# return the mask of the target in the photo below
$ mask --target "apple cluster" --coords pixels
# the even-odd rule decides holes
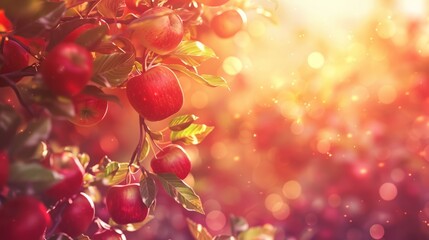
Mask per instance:
[[[18,103],[0,102],[0,135],[7,137],[0,140],[0,237],[5,240],[62,239],[126,239],[122,231],[131,225],[135,228],[140,227],[150,220],[149,215],[154,211],[157,191],[159,181],[169,195],[188,210],[204,213],[199,197],[185,181],[191,170],[191,161],[183,145],[198,145],[214,128],[197,122],[197,117],[191,114],[172,116],[181,111],[184,101],[184,94],[178,77],[181,73],[209,87],[228,87],[226,80],[218,76],[201,74],[196,70],[205,60],[217,57],[213,50],[199,41],[198,31],[201,24],[210,25],[213,33],[222,38],[230,38],[243,29],[246,17],[243,11],[231,0],[154,0],[94,1],[1,0],[0,8],[0,90],[16,97]],[[122,101],[129,102],[139,119],[139,141],[129,161],[125,162],[112,161],[107,156],[98,161],[91,161],[88,155],[79,151],[79,147],[61,147],[50,136],[52,125],[64,120],[72,123],[77,127],[94,127],[108,115],[109,102],[118,103]],[[148,122],[163,121],[170,119],[167,130],[152,131]],[[109,218],[103,220],[97,216],[98,208],[107,208]],[[124,92],[124,97],[106,93],[113,89]],[[151,169],[146,169],[142,163],[146,159],[150,160]],[[94,191],[102,194],[101,200],[95,196]]]

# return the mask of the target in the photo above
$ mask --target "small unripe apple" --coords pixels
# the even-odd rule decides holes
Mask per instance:
[[[164,148],[159,152],[156,155],[151,161],[151,166],[152,170],[156,173],[172,173],[181,179],[186,178],[189,173],[191,169],[191,163],[187,154],[183,148],[179,145],[171,144]]]
[[[51,219],[44,204],[33,197],[29,196],[21,196],[6,202],[0,209],[0,238],[3,240],[41,240],[46,230],[51,223]]]
[[[108,108],[108,104],[106,100],[95,97],[95,96],[83,93],[81,93],[72,97],[72,101],[74,106],[75,112],[75,116],[69,120],[73,123],[80,126],[91,126],[95,125],[105,118]],[[97,88],[100,93],[104,93],[99,89]]]
[[[136,223],[141,222],[147,217],[148,211],[148,207],[143,203],[142,198],[140,192],[140,184],[136,183],[125,185],[115,185],[110,188],[107,193],[106,198],[106,202],[107,208],[111,218],[117,223],[123,225],[131,223]]]
[[[105,229],[103,230],[98,232],[93,235],[92,240],[126,240],[126,238],[122,231],[118,229]]]
[[[160,121],[178,112],[181,108],[183,104],[183,94],[182,89],[176,76],[169,68],[161,66],[157,66],[152,68],[140,75],[129,79],[126,90],[128,99],[133,108],[144,118],[150,121]]]
[[[18,71],[28,66],[29,60],[29,54],[26,50],[13,40],[5,40],[2,51],[3,55],[3,63],[0,67],[0,74],[10,73],[13,72]],[[0,87],[8,85],[1,79],[0,80]],[[17,82],[23,78],[11,78],[12,81]]]
[[[196,0],[196,2],[204,4],[208,6],[219,6],[223,5],[229,1],[230,0]]]
[[[82,192],[63,203],[67,206],[59,206],[59,208],[64,207],[61,216],[61,220],[58,226],[58,231],[63,232],[74,238],[86,232],[91,224],[95,214],[95,210],[93,202],[89,196]]]
[[[93,60],[90,52],[83,47],[73,43],[60,43],[49,52],[41,66],[41,73],[46,84],[54,94],[67,96],[69,97],[78,94],[87,84],[91,79],[93,68]]]
[[[154,18],[146,20],[138,24],[138,27],[135,28],[134,34],[138,42],[144,47],[158,54],[163,55],[167,54],[173,51],[180,43],[183,37],[184,33],[182,19],[170,9],[165,7],[155,7],[148,10],[141,15],[142,18],[147,16],[154,15],[159,16]]]
[[[231,9],[233,10],[228,10],[220,13],[213,17],[211,21],[211,27],[216,34],[217,35],[222,38],[228,38],[233,36],[242,29],[243,26],[246,21],[246,16],[244,12],[240,9]]]
[[[72,153],[68,152],[63,152],[61,153],[52,153],[49,159],[49,167],[60,174],[63,175],[63,179],[62,179],[46,190],[46,195],[52,200],[56,201],[62,198],[68,198],[72,196],[80,191],[83,184],[83,179],[84,171],[83,167],[79,161]]]

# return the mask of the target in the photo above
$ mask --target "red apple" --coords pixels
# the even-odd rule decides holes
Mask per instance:
[[[85,48],[73,43],[61,43],[54,48],[48,54],[42,64],[41,69],[41,73],[46,84],[50,88],[53,93],[60,95],[69,96],[69,97],[77,94],[84,88],[91,78],[93,67],[93,60],[91,54]]]
[[[103,230],[98,232],[93,235],[92,240],[126,240],[126,238],[122,231],[118,229],[105,229]]]
[[[85,94],[86,93],[81,93],[72,97],[72,101],[75,109],[75,116],[69,120],[73,123],[80,126],[91,126],[95,125],[101,121],[105,116],[107,112],[108,108],[108,104],[106,100],[98,98],[93,95]],[[96,89],[101,93],[103,93],[101,89]]]
[[[73,43],[83,34],[88,31],[99,26],[99,25],[91,23],[87,23],[78,27],[72,31],[66,36],[62,42]],[[88,46],[88,49],[92,50],[100,44],[101,40],[100,38],[99,41],[94,42],[91,46]]]
[[[8,179],[9,173],[9,159],[7,153],[8,152],[0,151],[0,191],[6,184]]]
[[[157,121],[162,120],[178,112],[181,108],[183,104],[183,93],[177,77],[169,68],[161,66],[157,66],[152,68],[140,75],[129,79],[126,90],[128,99],[133,108],[144,118],[150,121]]]
[[[79,192],[80,192],[83,183],[83,179],[84,171],[83,167],[79,161],[72,153],[68,152],[64,152],[62,153],[52,153],[49,159],[49,167],[63,176],[64,178],[46,190],[46,194],[49,198],[56,201],[62,198],[68,198]]]
[[[246,21],[246,16],[244,12],[240,9],[231,9],[233,10],[228,10],[220,13],[213,17],[211,21],[211,27],[216,34],[217,35],[222,38],[228,38],[233,36],[242,29],[243,26]]]
[[[82,192],[63,203],[67,206],[59,206],[58,208],[64,207],[64,210],[62,211],[61,218],[60,222],[58,226],[58,231],[65,233],[74,238],[86,232],[91,224],[95,214],[94,204],[90,197]]]
[[[156,154],[156,156],[151,160],[151,164],[152,170],[156,173],[172,173],[181,179],[184,179],[189,173],[191,169],[191,163],[187,154],[183,148],[179,145],[171,144],[166,147]]]
[[[228,2],[230,0],[196,0],[196,2],[204,4],[208,6],[220,6]]]
[[[46,229],[51,223],[51,219],[43,203],[31,196],[21,196],[6,202],[0,209],[0,238],[3,240],[41,240]]]
[[[180,43],[183,37],[184,33],[183,24],[181,18],[170,9],[165,7],[154,7],[145,12],[141,16],[142,18],[147,17],[152,15],[159,16],[139,23],[135,30],[134,35],[139,43],[144,47],[158,54],[163,55],[167,54],[173,51]]]
[[[18,71],[28,66],[29,60],[29,53],[17,43],[11,40],[5,40],[2,51],[3,57],[3,66],[0,65],[0,74],[10,73],[13,72]],[[7,86],[1,78],[0,80],[0,87]],[[12,81],[18,82],[21,78],[11,78]]]
[[[123,225],[125,224],[142,222],[147,216],[148,212],[148,207],[143,203],[140,192],[140,184],[136,183],[125,185],[115,185],[110,188],[107,193],[106,198],[106,202],[107,208],[111,218],[117,223]]]

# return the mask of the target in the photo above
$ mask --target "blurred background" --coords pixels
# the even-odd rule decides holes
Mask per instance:
[[[185,106],[180,113],[192,113],[200,117],[199,122],[215,126],[215,131],[198,147],[186,147],[193,160],[192,174],[186,180],[202,198],[206,214],[188,213],[167,197],[161,197],[158,203],[155,219],[141,231],[130,235],[136,238],[185,240],[190,239],[185,220],[186,216],[205,226],[213,235],[230,233],[229,215],[233,214],[246,218],[251,226],[270,224],[277,228],[277,239],[345,239],[349,240],[370,239],[429,239],[429,176],[427,167],[429,158],[429,33],[428,2],[424,0],[326,0],[322,1],[302,0],[279,0],[276,12],[278,23],[274,24],[251,9],[246,11],[248,22],[243,30],[230,39],[219,39],[204,25],[200,30],[200,39],[217,52],[219,59],[208,61],[199,71],[225,76],[232,89],[209,89],[179,75],[185,94]],[[126,101],[122,107],[112,103],[107,117],[96,129],[78,128],[66,122],[59,125],[57,135],[82,146],[96,160],[106,154],[116,161],[128,161],[137,141],[138,118]],[[169,121],[150,125],[158,130]],[[261,4],[275,4],[267,0]],[[122,90],[114,93],[124,94]]]

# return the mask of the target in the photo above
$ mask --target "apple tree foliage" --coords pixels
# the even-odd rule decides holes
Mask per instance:
[[[203,62],[217,57],[215,51],[198,39],[198,25],[208,25],[220,38],[229,38],[242,29],[246,21],[245,10],[252,10],[274,20],[272,12],[245,0],[14,0],[1,0],[0,5],[0,87],[12,89],[20,104],[14,107],[7,102],[0,102],[0,235],[6,239],[105,239],[109,237],[125,239],[124,231],[136,231],[152,219],[159,185],[178,203],[186,209],[205,214],[199,195],[182,180],[191,172],[189,157],[182,145],[198,145],[214,128],[198,121],[198,117],[192,114],[176,115],[183,105],[183,92],[176,74],[180,73],[206,86],[228,88],[228,82],[222,77],[200,72],[198,68]],[[79,151],[79,146],[52,146],[51,132],[57,119],[67,120],[79,126],[93,127],[102,121],[108,110],[108,102],[118,103],[122,100],[117,96],[105,93],[106,89],[126,88],[127,99],[139,115],[139,139],[127,162],[115,161],[106,156],[90,166],[90,155]],[[86,193],[101,185],[108,186],[106,200],[109,213],[118,218],[106,222],[94,215],[94,203]],[[188,226],[195,239],[234,239],[233,235],[213,237],[203,228],[189,219]],[[270,227],[240,229],[232,234],[239,239],[251,239],[259,234],[270,234]],[[160,121],[169,118],[169,122],[164,131],[153,131],[147,126],[147,121]],[[91,236],[84,235],[92,221],[97,224],[100,230]],[[142,165],[142,161],[151,161],[152,169],[147,169]],[[40,219],[39,224],[30,224],[29,218]],[[147,159],[151,150],[154,154],[153,159]],[[14,224],[19,224],[22,228],[17,232]],[[233,226],[239,226],[243,219]]]

